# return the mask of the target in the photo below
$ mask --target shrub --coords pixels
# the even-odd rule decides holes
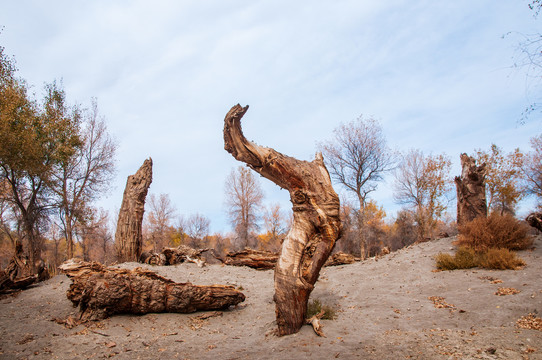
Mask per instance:
[[[319,299],[314,299],[314,300],[308,303],[306,318],[309,319],[315,315],[319,314],[322,310],[324,311],[324,315],[323,315],[322,319],[332,320],[336,317],[336,313],[335,309],[330,306],[326,305],[322,305],[322,304]]]
[[[525,262],[520,258],[513,252],[507,249],[489,249],[481,258],[480,262],[480,266],[489,269],[505,270],[508,269],[515,270],[525,266]]]
[[[460,247],[454,256],[444,253],[439,253],[436,257],[436,265],[439,270],[445,270],[466,269],[475,267],[479,266],[479,257],[472,248],[464,247]]]
[[[528,248],[532,245],[533,241],[527,234],[529,229],[527,225],[519,221],[510,214],[500,215],[496,213],[492,213],[488,218],[480,217],[459,227],[459,232],[457,245],[469,247],[474,249],[478,252],[484,252],[490,248],[503,248],[511,250],[520,250]]]

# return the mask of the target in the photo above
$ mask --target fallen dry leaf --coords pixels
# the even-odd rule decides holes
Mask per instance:
[[[542,318],[536,317],[536,315],[531,313],[530,314],[526,316],[522,316],[516,323],[517,327],[525,329],[529,329],[542,331]]]
[[[496,293],[495,291],[495,295],[502,296],[508,295],[512,295],[520,293],[520,291],[514,288],[508,288],[500,287]]]
[[[447,308],[454,309],[456,308],[455,305],[446,303],[444,297],[432,296],[427,299],[431,300],[436,308]]]
[[[118,345],[114,342],[110,342],[105,344],[107,346],[105,347],[111,348],[115,347]]]

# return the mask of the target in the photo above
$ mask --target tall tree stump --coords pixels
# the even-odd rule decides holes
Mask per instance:
[[[58,268],[72,280],[67,296],[74,306],[79,306],[81,321],[102,319],[118,313],[140,314],[165,312],[190,313],[202,310],[212,310],[225,309],[231,306],[236,305],[245,300],[244,294],[229,285],[222,285],[200,286],[189,283],[178,283],[160,276],[151,271],[140,268],[132,270],[109,268],[95,262],[87,262],[70,259]]]
[[[475,159],[464,153],[460,155],[462,172],[460,177],[455,177],[457,193],[457,222],[458,226],[462,225],[473,220],[478,217],[487,217],[487,205],[485,187],[486,167],[485,163],[477,167]]]
[[[289,191],[293,208],[293,224],[282,245],[282,250],[275,268],[274,281],[277,326],[279,335],[295,334],[304,323],[309,296],[319,275],[320,270],[329,256],[341,231],[339,212],[340,205],[338,196],[334,190],[321,153],[312,162],[302,161],[284,155],[270,148],[263,147],[247,140],[242,133],[241,119],[248,109],[237,104],[230,109],[225,118],[224,131],[225,149],[236,159],[245,163],[252,169],[281,187]]]
[[[152,181],[152,159],[148,158],[143,164],[137,172],[133,175],[128,176],[121,207],[119,213],[115,238],[117,254],[117,260],[120,262],[132,261],[137,262],[141,254],[142,248],[142,225],[145,201],[148,189]]]

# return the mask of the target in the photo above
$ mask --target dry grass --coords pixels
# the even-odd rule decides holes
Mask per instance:
[[[443,253],[439,253],[436,257],[436,267],[440,270],[448,270],[467,269],[477,267],[489,269],[502,270],[510,269],[513,270],[521,269],[526,263],[513,252],[507,249],[495,249],[491,248],[481,252],[476,252],[474,249],[466,247],[460,247],[454,255]]]
[[[529,227],[509,214],[501,215],[493,213],[486,218],[482,217],[477,218],[459,228],[459,232],[457,245],[473,248],[478,252],[482,252],[490,248],[502,248],[512,250],[522,250],[531,247],[533,242],[532,238],[528,235]]]
[[[519,269],[525,266],[525,262],[520,258],[516,254],[516,253],[507,249],[488,249],[486,253],[481,255],[480,266],[487,269],[506,270],[508,269],[515,270]]]
[[[336,310],[332,307],[327,305],[323,305],[319,299],[315,299],[308,303],[306,318],[309,319],[318,314],[323,310],[324,312],[322,319],[332,320],[335,319],[336,315]]]

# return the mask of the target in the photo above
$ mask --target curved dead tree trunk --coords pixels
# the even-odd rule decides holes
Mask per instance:
[[[339,216],[339,198],[334,190],[321,154],[317,154],[316,158],[312,162],[302,161],[284,155],[272,149],[256,145],[245,138],[241,128],[241,119],[248,109],[237,104],[225,116],[224,133],[225,149],[236,159],[245,163],[263,176],[289,191],[293,208],[293,224],[282,245],[282,249],[274,272],[276,313],[279,335],[285,335],[297,332],[304,323],[308,298],[319,275],[320,270],[329,256],[341,231],[341,224]]]
[[[150,185],[152,181],[152,159],[149,157],[135,174],[128,177],[121,207],[119,213],[115,238],[117,254],[117,260],[120,262],[133,261],[137,262],[141,254],[142,248],[142,224],[144,211],[145,199]]]
[[[457,193],[457,224],[462,225],[473,220],[478,217],[487,217],[487,207],[485,187],[486,165],[485,163],[479,166],[476,165],[475,159],[464,153],[460,156],[461,159],[462,173],[460,177],[455,177]]]
[[[232,286],[226,285],[196,286],[190,283],[178,283],[160,276],[151,271],[140,268],[132,270],[109,268],[95,262],[74,261],[72,258],[58,268],[72,280],[67,296],[75,306],[79,306],[80,312],[80,320],[84,321],[101,319],[119,313],[141,314],[165,312],[190,313],[202,310],[212,310],[225,309],[232,305],[236,305],[245,300],[245,295]]]

